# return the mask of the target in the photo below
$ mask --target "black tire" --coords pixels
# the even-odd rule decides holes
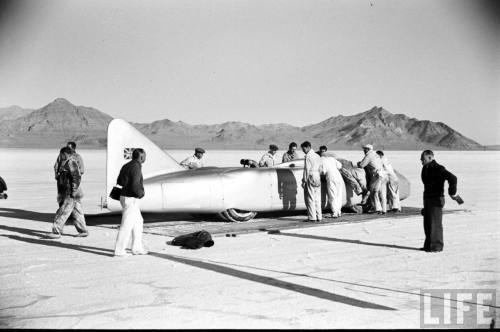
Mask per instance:
[[[231,222],[243,222],[248,221],[252,219],[256,216],[256,212],[249,211],[245,211],[234,209],[229,209],[218,214],[225,220]]]

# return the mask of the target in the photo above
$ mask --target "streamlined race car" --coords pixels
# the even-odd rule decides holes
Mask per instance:
[[[258,212],[306,210],[301,182],[304,164],[303,159],[280,164],[270,168],[220,167],[206,167],[190,170],[186,170],[173,158],[124,120],[115,119],[108,125],[107,170],[107,192],[109,193],[114,185],[122,165],[130,160],[134,148],[143,148],[148,156],[142,167],[145,195],[141,201],[141,210],[145,212],[178,212],[219,214],[225,220],[234,222],[251,220]],[[343,205],[353,206],[361,202],[361,196],[353,194],[354,189],[348,182],[343,189]],[[410,185],[405,177],[397,172],[400,182],[400,200],[409,196]],[[120,211],[121,207],[118,201],[108,198],[106,206],[110,211]],[[327,204],[324,198],[323,207]]]

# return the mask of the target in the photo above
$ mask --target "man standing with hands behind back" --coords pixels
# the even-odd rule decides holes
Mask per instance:
[[[423,196],[424,202],[424,208],[422,212],[424,219],[424,226],[425,238],[424,247],[420,249],[429,252],[439,252],[443,250],[444,243],[443,240],[442,209],[445,203],[444,194],[444,182],[448,180],[448,193],[452,199],[456,200],[459,204],[463,203],[462,199],[457,194],[457,177],[445,169],[445,167],[437,163],[434,159],[434,153],[430,150],[426,150],[421,153],[422,171],[421,176],[424,186],[424,192]]]
[[[142,240],[143,226],[143,219],[140,211],[139,200],[144,196],[144,192],[142,170],[142,165],[146,159],[146,153],[142,148],[133,149],[132,160],[126,164],[122,166],[117,180],[117,184],[122,186],[120,198],[120,203],[122,207],[122,215],[121,224],[116,241],[114,255],[117,256],[128,256],[129,254],[125,251],[132,234],[132,253],[135,255],[144,255],[149,253],[144,249]]]

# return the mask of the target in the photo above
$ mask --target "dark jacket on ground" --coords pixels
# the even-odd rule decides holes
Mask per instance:
[[[122,186],[121,195],[122,196],[140,198],[144,197],[144,192],[142,170],[142,166],[140,162],[136,160],[132,160],[126,164],[121,167],[120,173],[117,179],[117,184]]]
[[[71,157],[64,161],[59,169],[60,173],[57,182],[58,193],[61,197],[82,198],[83,194],[80,187],[81,180],[81,176],[78,164],[75,158]]]
[[[434,160],[429,163],[423,166],[421,176],[424,186],[424,198],[429,198],[440,197],[444,196],[444,182],[448,180],[448,194],[452,196],[456,194],[457,190],[457,177],[450,172],[445,169],[445,167],[439,164]]]
[[[210,247],[214,245],[214,241],[212,239],[211,234],[204,230],[196,232],[175,237],[170,244],[177,246],[181,246],[185,248],[194,249],[198,249],[202,247]]]

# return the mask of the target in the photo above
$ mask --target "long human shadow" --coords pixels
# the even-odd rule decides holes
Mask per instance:
[[[3,237],[28,243],[37,244],[56,247],[70,249],[84,252],[98,255],[112,257],[113,255],[113,250],[95,247],[80,245],[71,244],[59,242],[54,240],[42,239],[38,239],[23,237],[15,235],[8,235],[2,234],[1,237]],[[105,253],[99,251],[111,252],[109,254]]]
[[[211,271],[267,285],[292,291],[306,295],[344,304],[368,309],[385,310],[396,310],[396,309],[374,303],[368,302],[345,296],[329,292],[316,288],[309,287],[269,277],[251,273],[216,264],[191,259],[162,253],[150,252],[150,255],[161,258]]]
[[[319,289],[305,286],[251,273],[242,271],[216,264],[194,260],[192,259],[154,252],[150,252],[149,255],[196,267],[207,270],[231,276],[272,286],[328,300],[362,308],[382,310],[396,310],[392,308],[332,293]],[[75,250],[103,256],[113,256],[113,251],[109,249],[64,243],[52,240],[37,239],[18,236],[19,235],[10,235],[2,234],[0,236],[14,240],[35,244],[43,245]],[[18,232],[22,234],[40,236],[41,232],[22,228],[0,225],[0,229]]]
[[[8,231],[15,232],[31,236],[46,237],[48,237],[46,236],[52,233],[48,231],[41,231],[23,228],[16,227],[4,225],[0,225],[0,229],[6,230]]]
[[[28,243],[37,244],[55,247],[75,250],[98,255],[112,257],[113,255],[113,250],[107,249],[88,246],[79,245],[64,243],[53,240],[36,239],[32,238],[23,237],[16,235],[8,235],[2,234],[0,236],[14,240],[20,241]],[[99,251],[111,252],[109,254],[105,253]]]
[[[14,235],[1,234],[0,236],[14,240],[20,241],[28,243],[37,244],[56,247],[76,250],[84,252],[89,253],[106,256],[113,256],[113,250],[81,245],[69,244],[53,240],[47,237],[51,232],[40,231],[17,227],[8,226],[4,225],[0,225],[0,229],[8,231],[15,232],[31,236],[38,236],[38,239],[25,237]],[[110,254],[106,254],[98,251],[110,252]],[[97,252],[94,250],[98,250]]]
[[[285,233],[277,232],[272,235],[278,235],[294,237],[312,239],[330,241],[336,242],[340,242],[356,244],[366,245],[370,246],[385,247],[398,249],[413,250],[419,251],[419,248],[387,244],[368,242],[357,240],[334,238],[320,236],[304,234],[290,233]]]
[[[50,238],[47,236],[53,233],[50,231],[44,231],[28,229],[4,225],[0,225],[0,229],[19,233],[24,234],[31,236],[38,236],[41,238],[46,239]],[[77,237],[77,235],[63,233],[63,236],[73,237]]]
[[[263,268],[252,266],[240,264],[220,262],[216,261],[210,260],[210,262],[233,266],[246,268],[250,268],[256,270],[285,274],[293,276],[304,277],[320,280],[327,281],[354,286],[387,291],[417,296],[421,297],[422,295],[419,291],[419,293],[383,287],[363,284],[321,277],[316,276],[312,276],[304,273],[297,273],[285,271]],[[452,300],[450,301],[461,302],[476,305],[482,305],[494,308],[500,308],[499,306],[487,304],[479,304],[475,302],[469,301]],[[428,297],[433,298],[444,300],[445,298],[441,296],[431,295],[429,293]]]
[[[56,210],[52,213],[43,213],[34,211],[30,211],[21,209],[10,208],[0,207],[0,217],[12,218],[28,220],[36,221],[49,222],[53,222]]]

